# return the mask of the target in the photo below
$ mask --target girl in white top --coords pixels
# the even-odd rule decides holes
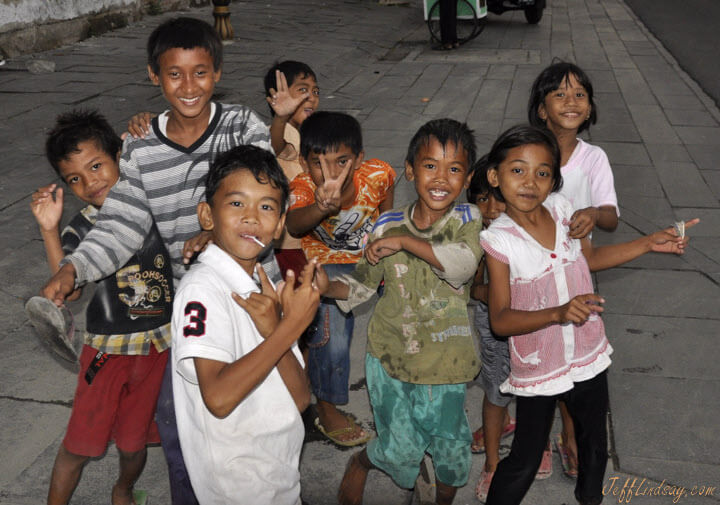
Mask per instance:
[[[531,91],[528,108],[528,118],[532,125],[541,128],[546,128],[554,134],[560,148],[561,166],[563,185],[560,193],[569,200],[574,210],[570,223],[570,237],[579,239],[591,236],[592,229],[596,226],[605,231],[614,231],[618,224],[619,213],[612,172],[607,156],[603,150],[578,138],[578,134],[586,130],[597,121],[597,110],[593,97],[593,86],[588,76],[577,66],[571,63],[558,61],[545,68],[534,81]],[[571,478],[577,478],[577,447],[573,425],[566,407],[561,400],[559,404],[563,429],[556,439],[556,445],[566,475]]]
[[[569,232],[574,212],[568,200],[556,192],[562,187],[559,147],[550,131],[519,125],[502,134],[489,153],[488,179],[496,197],[505,201],[506,211],[481,233],[481,243],[486,253],[489,276],[489,309],[491,325],[496,334],[509,337],[511,372],[501,391],[517,395],[517,426],[510,454],[498,466],[490,487],[487,504],[519,504],[532,482],[539,465],[551,426],[556,400],[564,399],[577,428],[579,471],[575,494],[581,504],[596,504],[602,502],[602,484],[607,461],[605,420],[608,402],[606,370],[612,351],[599,316],[604,300],[593,292],[590,272],[619,265],[650,251],[683,254],[688,238],[677,236],[671,228],[627,243],[594,248],[588,239],[574,239]],[[686,227],[698,222],[693,219]]]

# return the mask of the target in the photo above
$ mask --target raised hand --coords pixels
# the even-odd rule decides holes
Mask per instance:
[[[342,191],[348,176],[349,176],[354,164],[349,160],[345,162],[338,174],[332,174],[329,172],[328,165],[321,154],[320,159],[321,170],[323,177],[323,184],[316,189],[315,196],[318,207],[324,212],[329,215],[333,215],[338,213],[342,205]]]
[[[689,237],[679,237],[674,227],[670,227],[663,230],[658,231],[648,236],[651,242],[651,250],[656,252],[680,254],[684,254],[686,246],[689,241]],[[694,226],[700,222],[699,217],[685,222],[685,230]]]
[[[314,258],[305,265],[300,275],[300,286],[295,290],[296,278],[295,273],[291,270],[287,270],[285,283],[279,287],[278,292],[280,297],[283,310],[283,320],[287,320],[298,327],[304,329],[311,323],[316,314],[320,298],[320,292],[313,281],[317,266],[317,262]]]
[[[193,256],[197,253],[205,250],[206,246],[212,243],[212,231],[203,230],[198,234],[185,242],[183,248],[183,264],[189,264]]]
[[[32,195],[31,210],[42,232],[53,232],[57,230],[62,216],[63,204],[63,188],[54,183],[49,185],[38,188]]]
[[[265,98],[277,116],[284,118],[291,116],[306,99],[310,96],[310,92],[306,92],[294,97],[290,93],[285,74],[276,69],[276,82],[277,90],[273,88],[269,88],[269,96]]]
[[[366,260],[372,265],[376,265],[382,258],[392,255],[403,249],[401,236],[393,236],[377,239],[371,242],[365,247],[364,252]]]
[[[278,293],[270,282],[262,266],[257,263],[256,268],[261,284],[261,293],[252,292],[245,300],[236,293],[232,293],[233,300],[249,314],[260,334],[263,338],[267,338],[276,328],[281,318],[281,311],[280,298]]]
[[[600,313],[604,311],[603,307],[598,304],[606,302],[601,296],[594,294],[585,294],[576,296],[567,303],[559,307],[560,313],[560,320],[561,324],[567,323],[582,324],[589,318],[592,313]]]

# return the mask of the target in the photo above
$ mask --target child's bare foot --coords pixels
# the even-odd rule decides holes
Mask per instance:
[[[364,489],[368,473],[372,465],[367,457],[366,449],[352,455],[349,461],[338,492],[338,503],[341,505],[362,505]]]
[[[316,407],[318,415],[318,428],[329,438],[334,442],[343,445],[357,445],[368,441],[370,437],[366,431],[353,420],[353,418],[340,412],[334,404],[322,400],[318,400]]]
[[[119,487],[117,483],[113,487],[112,492],[112,496],[111,501],[112,505],[136,505],[133,497],[132,488],[128,489],[129,488]]]

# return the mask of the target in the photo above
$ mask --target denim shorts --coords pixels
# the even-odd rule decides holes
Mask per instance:
[[[323,298],[319,306],[316,316],[307,331],[308,359],[307,367],[312,387],[313,393],[318,399],[335,404],[347,404],[348,396],[350,361],[349,356],[350,346],[354,325],[354,319],[351,313],[346,314],[340,310],[333,299]],[[355,269],[355,264],[326,264],[323,268],[331,280],[338,275],[351,273]]]

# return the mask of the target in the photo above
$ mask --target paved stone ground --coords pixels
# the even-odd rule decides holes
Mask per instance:
[[[227,46],[224,73],[217,91],[220,101],[246,103],[266,115],[261,78],[273,60],[291,58],[308,62],[318,74],[322,109],[344,110],[358,117],[363,125],[367,155],[386,159],[400,172],[409,137],[425,120],[445,116],[468,121],[484,151],[502,129],[525,120],[529,87],[536,74],[555,57],[575,61],[589,73],[595,86],[600,120],[587,137],[606,150],[614,168],[622,221],[614,234],[595,233],[598,243],[622,242],[682,218],[701,217],[703,222],[691,230],[692,245],[685,257],[648,256],[597,276],[598,291],[607,299],[605,321],[615,352],[611,369],[611,440],[606,503],[629,503],[628,497],[611,493],[637,477],[638,494],[661,482],[686,487],[686,495],[675,501],[670,497],[632,496],[637,504],[716,503],[720,496],[698,497],[704,486],[720,486],[720,410],[718,353],[720,281],[720,171],[714,161],[720,157],[720,112],[645,29],[621,0],[552,0],[539,26],[527,26],[521,14],[491,15],[482,36],[454,52],[431,52],[420,6],[384,7],[371,0],[281,0],[232,3],[236,42]],[[146,78],[144,48],[146,36],[167,14],[94,39],[35,56],[56,62],[55,73],[38,75],[0,69],[0,230],[0,317],[6,329],[0,337],[5,352],[0,358],[0,504],[40,504],[46,495],[50,470],[69,415],[76,376],[49,357],[34,335],[23,312],[24,301],[37,292],[48,276],[40,236],[28,208],[31,192],[54,177],[42,154],[43,138],[55,115],[72,107],[98,107],[120,131],[135,111],[164,109],[164,99]],[[303,495],[310,504],[332,504],[349,451],[340,450],[310,433],[302,456]],[[88,465],[72,503],[91,504],[105,501],[118,468],[113,446],[106,455]],[[352,354],[351,400],[346,409],[368,424],[372,421],[362,375],[368,305],[359,314]],[[553,478],[534,484],[524,503],[547,504],[574,503],[571,482],[563,477],[556,455]],[[152,504],[170,503],[166,472],[160,448],[153,448],[138,487],[149,490]],[[372,473],[365,504],[408,503],[412,495],[396,488],[386,476]],[[456,504],[477,503],[472,492],[484,459],[475,455],[470,484],[459,491]],[[482,391],[471,386],[466,410],[473,426],[479,425]],[[403,179],[395,193],[398,206],[413,199],[413,188]],[[209,20],[209,8],[186,13]],[[68,197],[67,216],[80,204]]]

